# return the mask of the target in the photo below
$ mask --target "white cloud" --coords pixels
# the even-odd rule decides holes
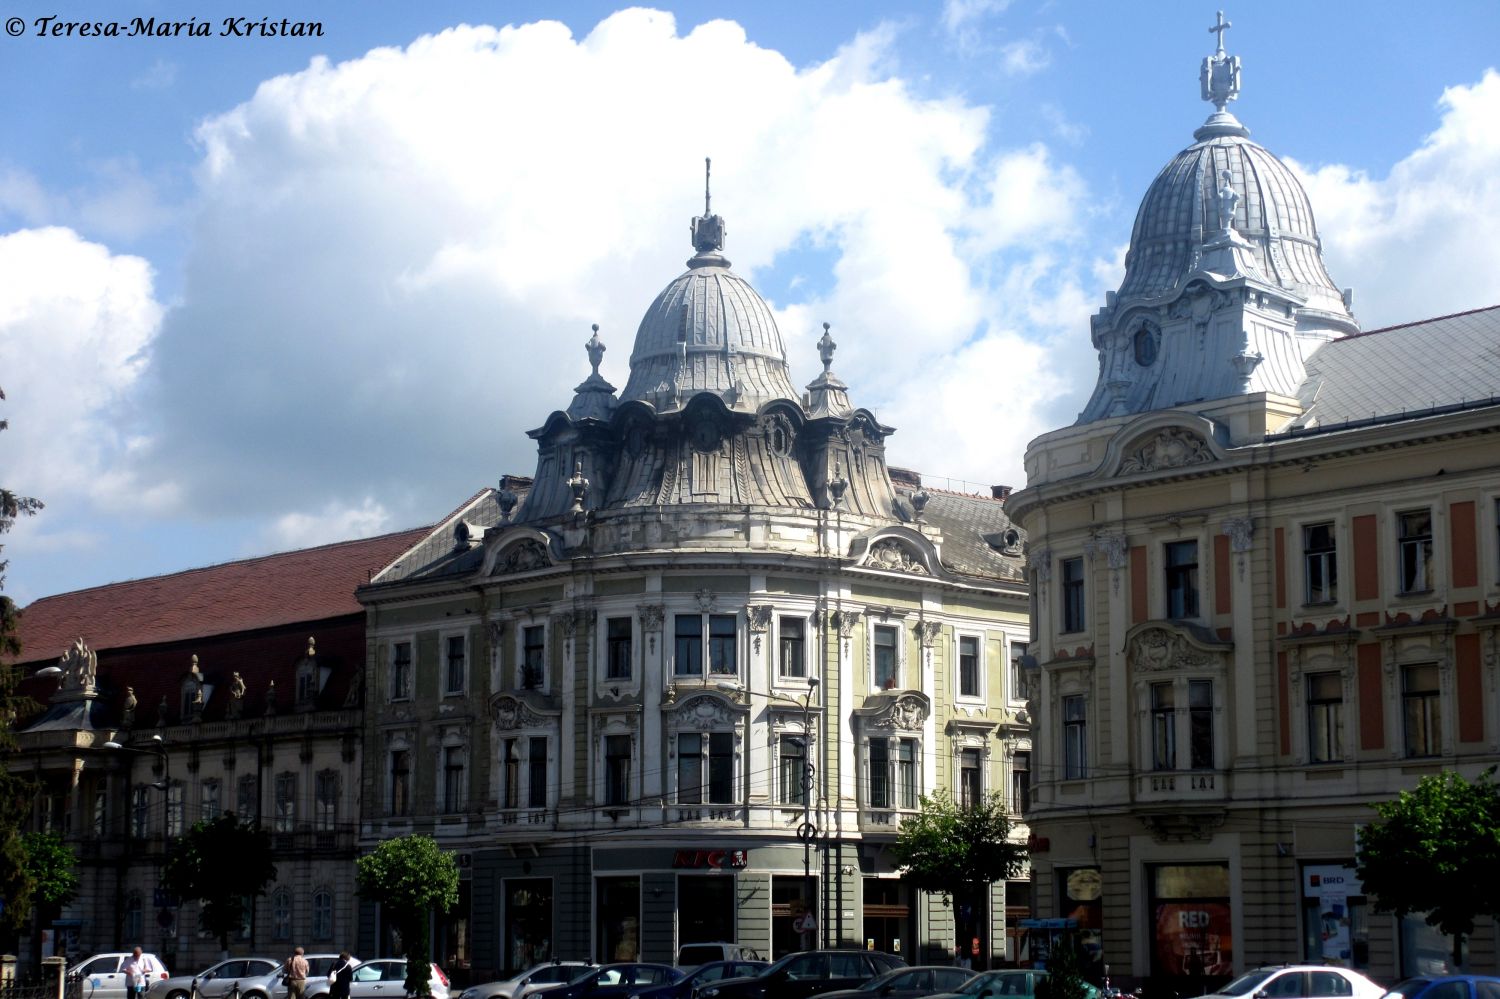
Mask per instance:
[[[941,24],[947,33],[956,36],[972,28],[975,22],[1004,11],[1010,4],[1010,0],[945,0],[941,16]]]
[[[394,526],[389,511],[371,497],[365,497],[356,505],[345,505],[331,501],[316,513],[300,512],[289,512],[275,519],[266,532],[264,539],[269,548],[283,550],[297,549],[337,540],[370,537],[392,530]]]
[[[1500,272],[1500,244],[1494,239],[1491,221],[1500,217],[1500,113],[1500,73],[1490,70],[1475,84],[1447,88],[1440,99],[1441,121],[1419,148],[1398,162],[1384,179],[1345,165],[1332,164],[1314,168],[1288,161],[1299,172],[1314,207],[1328,267],[1335,281],[1355,289],[1354,312],[1368,329],[1498,303],[1495,275]],[[1411,303],[1421,303],[1413,315]]]
[[[1050,64],[1051,56],[1047,49],[1036,39],[1021,39],[1001,46],[1001,66],[1010,75],[1031,75],[1044,69]]]

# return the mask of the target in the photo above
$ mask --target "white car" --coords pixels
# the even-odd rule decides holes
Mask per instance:
[[[162,979],[152,985],[148,991],[148,999],[189,999],[194,994],[205,999],[221,999],[236,990],[243,992],[250,980],[259,980],[276,969],[280,963],[276,959],[251,957],[229,959],[215,964],[193,976],[178,976]]]
[[[354,970],[350,988],[350,999],[406,999],[405,985],[407,962],[405,958],[373,959],[359,964]],[[429,994],[435,999],[450,999],[449,979],[438,965],[432,963],[429,981]],[[321,999],[328,995],[331,985],[327,977],[329,969],[324,969],[320,976],[316,972],[308,978],[307,999]]]
[[[1243,974],[1211,995],[1220,999],[1380,999],[1387,991],[1357,971],[1323,965],[1285,965],[1259,968]]]
[[[461,994],[460,999],[515,999],[531,985],[563,985],[596,966],[588,962],[574,961],[553,961],[539,964],[513,977],[470,987]]]
[[[125,975],[121,969],[125,961],[132,957],[131,952],[111,952],[94,955],[73,966],[68,973],[69,982],[79,982],[81,999],[126,999],[128,989]],[[162,970],[157,978],[157,982],[169,978],[164,962],[154,955],[143,955],[151,957]]]

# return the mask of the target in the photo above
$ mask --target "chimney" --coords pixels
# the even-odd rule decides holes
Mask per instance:
[[[991,485],[992,498],[998,500],[1005,500],[1012,492],[1012,487],[1007,485]]]

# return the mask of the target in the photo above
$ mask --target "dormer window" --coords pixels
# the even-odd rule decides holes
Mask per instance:
[[[1159,342],[1156,331],[1148,326],[1142,326],[1134,335],[1133,341],[1134,355],[1137,364],[1143,367],[1148,367],[1157,359]]]

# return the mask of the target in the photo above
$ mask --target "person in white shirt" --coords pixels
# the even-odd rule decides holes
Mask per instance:
[[[164,970],[159,963],[152,955],[144,954],[141,947],[137,946],[123,965],[121,970],[125,977],[129,994],[133,996],[144,996],[154,978],[162,974]]]

